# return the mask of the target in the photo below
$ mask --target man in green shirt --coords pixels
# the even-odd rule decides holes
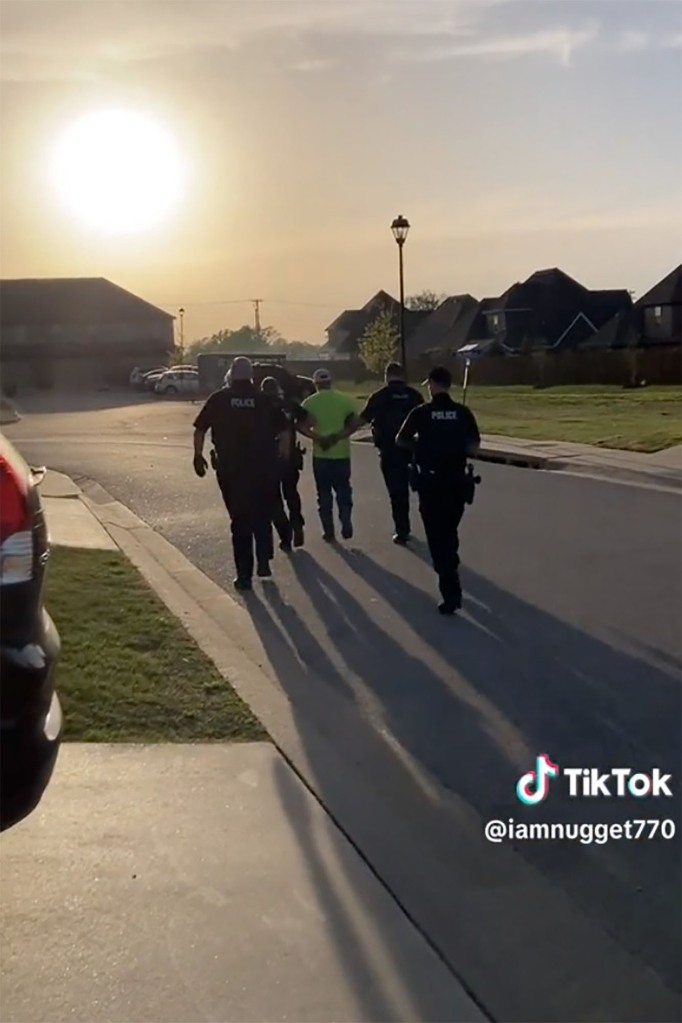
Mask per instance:
[[[335,532],[333,508],[335,494],[341,528],[341,534],[344,539],[350,539],[353,534],[352,518],[351,451],[350,433],[357,427],[358,419],[356,403],[351,397],[333,388],[331,375],[326,368],[319,368],[313,377],[317,392],[303,401],[302,406],[311,416],[315,424],[312,464],[317,493],[319,515],[323,530],[323,539],[327,542],[335,542]]]

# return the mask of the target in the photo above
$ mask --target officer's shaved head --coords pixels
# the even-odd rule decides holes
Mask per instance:
[[[385,373],[385,377],[386,381],[395,380],[403,380],[405,376],[402,365],[396,362],[391,362],[386,366]]]
[[[251,360],[243,356],[238,356],[233,361],[229,371],[229,374],[231,382],[242,381],[253,381],[253,366]]]

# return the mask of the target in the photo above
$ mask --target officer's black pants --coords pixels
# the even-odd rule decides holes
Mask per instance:
[[[283,471],[274,504],[272,521],[281,541],[285,543],[290,543],[295,529],[302,527],[304,522],[300,495],[298,491],[298,485],[300,474],[299,470],[287,467]]]
[[[433,566],[438,576],[440,591],[444,602],[458,604],[461,599],[461,586],[459,576],[459,545],[458,528],[464,512],[465,505],[460,487],[450,479],[441,480],[434,476],[421,476],[419,487],[419,509],[423,522]]]
[[[231,520],[233,552],[237,576],[241,579],[252,579],[254,564],[254,547],[256,559],[259,563],[268,562],[272,554],[272,516],[276,490],[274,486],[260,480],[242,479],[218,473],[218,482],[225,505]]]
[[[410,532],[410,514],[409,465],[409,453],[392,445],[379,449],[380,465],[390,500],[393,519],[396,533],[403,537],[407,537]]]

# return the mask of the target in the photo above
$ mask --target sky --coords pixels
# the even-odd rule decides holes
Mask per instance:
[[[537,269],[557,266],[591,288],[628,288],[640,295],[682,260],[682,0],[246,0],[3,0],[0,4],[0,268],[3,277],[104,276],[176,314],[183,306],[186,341],[254,320],[250,299],[262,299],[261,320],[293,340],[324,342],[324,328],[345,308],[359,308],[380,288],[398,295],[398,250],[389,228],[394,217],[403,213],[412,225],[404,250],[406,292],[470,293],[479,298],[496,295]],[[183,161],[183,189],[165,221],[135,235],[113,235],[77,219],[56,193],[53,148],[78,117],[111,108],[143,114],[171,135]],[[124,157],[135,168],[135,151]]]

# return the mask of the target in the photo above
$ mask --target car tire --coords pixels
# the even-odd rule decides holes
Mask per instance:
[[[172,396],[177,394],[178,392],[177,388],[173,385],[168,385],[164,390],[163,394]]]

